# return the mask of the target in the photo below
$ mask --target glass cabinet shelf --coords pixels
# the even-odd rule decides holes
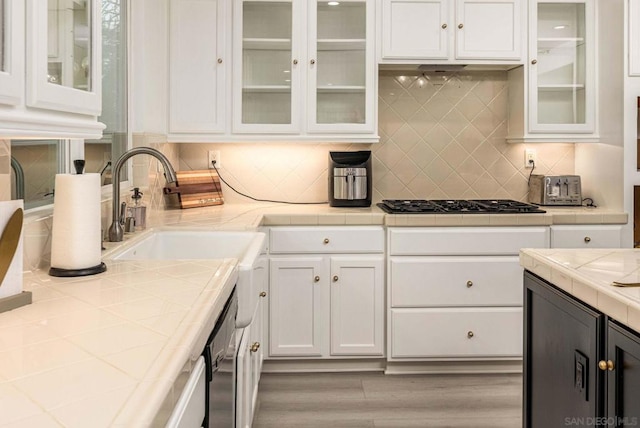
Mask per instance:
[[[585,88],[585,84],[554,84],[550,85],[539,85],[538,88],[541,91],[567,91],[580,90]]]
[[[262,38],[243,38],[243,49],[248,50],[284,50],[291,51],[291,39]]]
[[[317,42],[317,51],[328,50],[359,50],[364,51],[366,47],[366,39],[319,39]]]
[[[319,86],[316,90],[320,93],[362,93],[366,90],[365,86],[339,86],[328,85],[324,86]]]
[[[291,92],[291,86],[281,85],[257,85],[255,86],[245,86],[242,88],[243,92],[260,93],[287,93]]]

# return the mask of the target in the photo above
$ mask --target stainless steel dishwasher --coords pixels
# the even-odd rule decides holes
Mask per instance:
[[[206,412],[203,426],[211,428],[233,428],[235,424],[236,364],[238,350],[236,345],[235,324],[236,315],[238,310],[238,300],[235,288],[226,303],[209,337],[203,353],[205,360],[207,385],[206,390]]]

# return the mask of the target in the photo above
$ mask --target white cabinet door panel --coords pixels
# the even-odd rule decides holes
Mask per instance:
[[[455,29],[457,43],[456,58],[463,59],[521,60],[523,21],[523,8],[521,0],[457,0]]]
[[[621,240],[622,226],[616,225],[572,226],[551,225],[551,248],[621,248]]]
[[[449,45],[448,40],[452,25],[450,21],[450,11],[449,2],[444,0],[383,0],[382,7],[382,59],[420,58],[439,59],[447,59],[449,52]]]
[[[340,257],[332,257],[331,264],[331,355],[382,355],[384,339],[384,256],[370,258]]]
[[[382,253],[384,249],[384,229],[380,226],[360,227],[284,227],[272,228],[270,232],[270,253]]]
[[[391,358],[492,357],[518,357],[522,355],[522,308],[436,308],[432,309],[391,309]]]
[[[328,271],[328,260],[319,257],[272,259],[270,263],[270,356],[322,356],[325,352],[323,344],[327,342],[325,337],[328,332],[324,326],[327,314],[323,313],[328,306],[328,292],[326,285]]]
[[[520,266],[518,256],[496,257],[485,257],[467,256],[465,257],[392,257],[390,261],[390,271],[391,303],[392,307],[479,306],[522,306],[523,282],[523,270]]]

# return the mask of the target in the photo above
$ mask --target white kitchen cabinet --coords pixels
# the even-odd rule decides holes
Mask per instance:
[[[361,356],[365,357],[382,356],[384,352],[384,233],[381,227],[360,226],[356,227],[279,227],[271,229],[270,261],[269,330],[269,357],[310,357],[321,358]],[[285,245],[296,234],[303,243],[289,247]],[[360,241],[342,240],[343,245],[337,245],[343,235],[348,237],[359,236]],[[358,252],[363,243],[367,244],[367,252]]]
[[[529,54],[528,63],[524,69],[510,70],[510,105],[517,107],[510,112],[508,141],[517,142],[555,141],[562,142],[593,142],[598,140],[596,117],[596,43],[595,0],[562,1],[552,0],[530,1],[529,14]]]
[[[3,44],[0,74],[0,104],[8,106],[0,112],[0,134],[8,138],[28,137],[33,138],[100,138],[105,126],[96,120],[101,111],[101,0],[76,1],[70,0],[27,1],[3,0]]]
[[[517,0],[381,0],[381,62],[440,60],[463,63],[472,62],[498,62],[518,63],[522,61],[523,41],[526,35],[525,2]]]
[[[191,134],[224,133],[226,129],[226,102],[228,98],[227,85],[231,59],[228,36],[230,24],[230,8],[224,0],[171,0],[169,20],[169,133],[173,136],[182,135],[186,138]]]
[[[622,225],[550,225],[551,233],[551,248],[621,248],[622,244]]]
[[[520,358],[522,351],[522,305],[523,271],[519,264],[518,251],[524,247],[549,248],[549,228],[532,227],[459,227],[389,228],[388,297],[387,355],[390,362],[414,361],[507,360]]]
[[[254,138],[269,139],[269,134],[290,134],[290,138],[351,141],[376,141],[376,65],[374,55],[374,13],[372,0],[347,0],[331,6],[327,1],[284,0],[235,0],[233,14],[234,45],[233,71],[238,78],[233,80],[233,134],[263,134]]]

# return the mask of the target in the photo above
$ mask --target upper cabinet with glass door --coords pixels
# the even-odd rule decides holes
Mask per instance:
[[[321,1],[309,0],[236,0],[234,4],[234,75],[239,77],[234,81],[233,104],[233,134],[250,134],[245,138],[258,139],[377,142],[375,123],[376,66],[373,47],[374,36],[374,13],[372,0]]]
[[[3,28],[3,57],[0,83],[13,78],[13,94],[5,94],[5,84],[0,91],[0,104],[11,104],[13,108],[0,110],[0,136],[12,137],[99,138],[104,127],[97,119],[101,111],[101,93],[100,0],[2,0]]]
[[[597,141],[595,82],[596,61],[594,1],[590,0],[565,1],[546,0],[531,2],[529,14],[530,18],[529,63],[526,70],[512,71],[512,88],[519,87],[523,82],[527,92],[526,102],[512,97],[524,106],[524,110],[510,118],[510,140],[515,142],[524,141],[532,142],[539,141]],[[519,97],[523,90],[513,90],[510,94]]]

